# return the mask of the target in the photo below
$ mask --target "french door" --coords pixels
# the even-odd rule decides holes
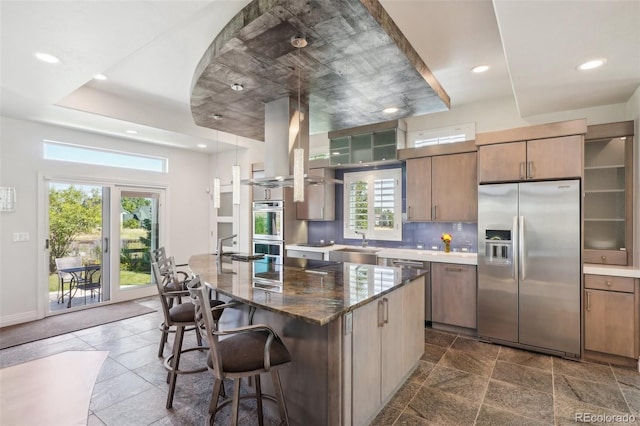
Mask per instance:
[[[164,189],[127,186],[115,184],[45,178],[47,214],[46,226],[47,290],[47,315],[82,309],[104,303],[129,300],[154,294],[155,288],[152,284],[149,251],[160,246],[163,219]]]

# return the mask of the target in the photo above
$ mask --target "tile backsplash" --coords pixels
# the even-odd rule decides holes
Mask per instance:
[[[477,223],[441,222],[404,222],[403,227],[403,241],[367,240],[370,246],[379,247],[402,248],[421,248],[427,250],[444,250],[443,244],[440,238],[443,232],[452,234],[452,242],[451,246],[453,251],[462,251],[477,252]],[[308,241],[333,241],[337,244],[358,245],[362,242],[358,239],[343,239],[342,220],[334,222],[308,222]]]

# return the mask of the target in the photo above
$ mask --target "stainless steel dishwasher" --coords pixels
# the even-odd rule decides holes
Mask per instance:
[[[411,269],[418,269],[426,271],[425,278],[425,326],[432,326],[431,301],[430,261],[421,261],[396,258],[379,258],[379,263],[380,265],[397,267]]]

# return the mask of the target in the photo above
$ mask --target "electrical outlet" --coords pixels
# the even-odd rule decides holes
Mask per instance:
[[[29,233],[27,232],[16,232],[14,233],[13,234],[13,242],[22,242],[29,241]]]

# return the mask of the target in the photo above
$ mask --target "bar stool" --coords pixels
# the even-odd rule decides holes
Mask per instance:
[[[284,424],[289,425],[288,416],[278,370],[292,360],[286,347],[273,329],[267,325],[261,324],[242,327],[221,331],[214,319],[206,288],[201,284],[200,277],[196,276],[187,284],[192,302],[195,307],[195,318],[199,328],[205,333],[210,347],[207,365],[215,379],[209,409],[209,424],[213,424],[216,412],[223,406],[232,401],[232,425],[238,425],[239,398],[256,397],[259,426],[263,425],[262,399],[267,399],[277,403],[281,419]],[[227,398],[218,405],[218,401],[225,377],[234,379],[234,391],[232,399]],[[260,373],[270,373],[276,396],[261,393]],[[256,394],[239,395],[241,378],[254,376]],[[219,336],[227,336],[220,340]],[[213,312],[220,307],[214,307]]]
[[[202,341],[200,330],[196,325],[195,316],[195,306],[191,303],[176,304],[173,308],[169,306],[169,300],[180,293],[184,296],[189,295],[188,291],[184,290],[176,291],[172,290],[168,290],[164,282],[167,278],[162,276],[158,263],[153,262],[152,265],[152,272],[157,286],[163,312],[164,316],[164,321],[161,326],[162,328],[162,334],[159,352],[159,356],[162,356],[164,345],[167,341],[169,332],[174,328],[175,336],[172,353],[164,359],[164,367],[168,371],[167,380],[169,387],[166,404],[166,408],[171,408],[175,391],[176,382],[178,374],[191,374],[206,371],[206,367],[198,368],[191,370],[180,370],[179,366],[180,362],[180,358],[183,353],[197,350],[203,351],[208,349],[202,346]],[[184,331],[195,330],[197,339],[197,346],[192,348],[184,349],[182,347]],[[170,258],[166,260],[170,262],[174,259]]]

